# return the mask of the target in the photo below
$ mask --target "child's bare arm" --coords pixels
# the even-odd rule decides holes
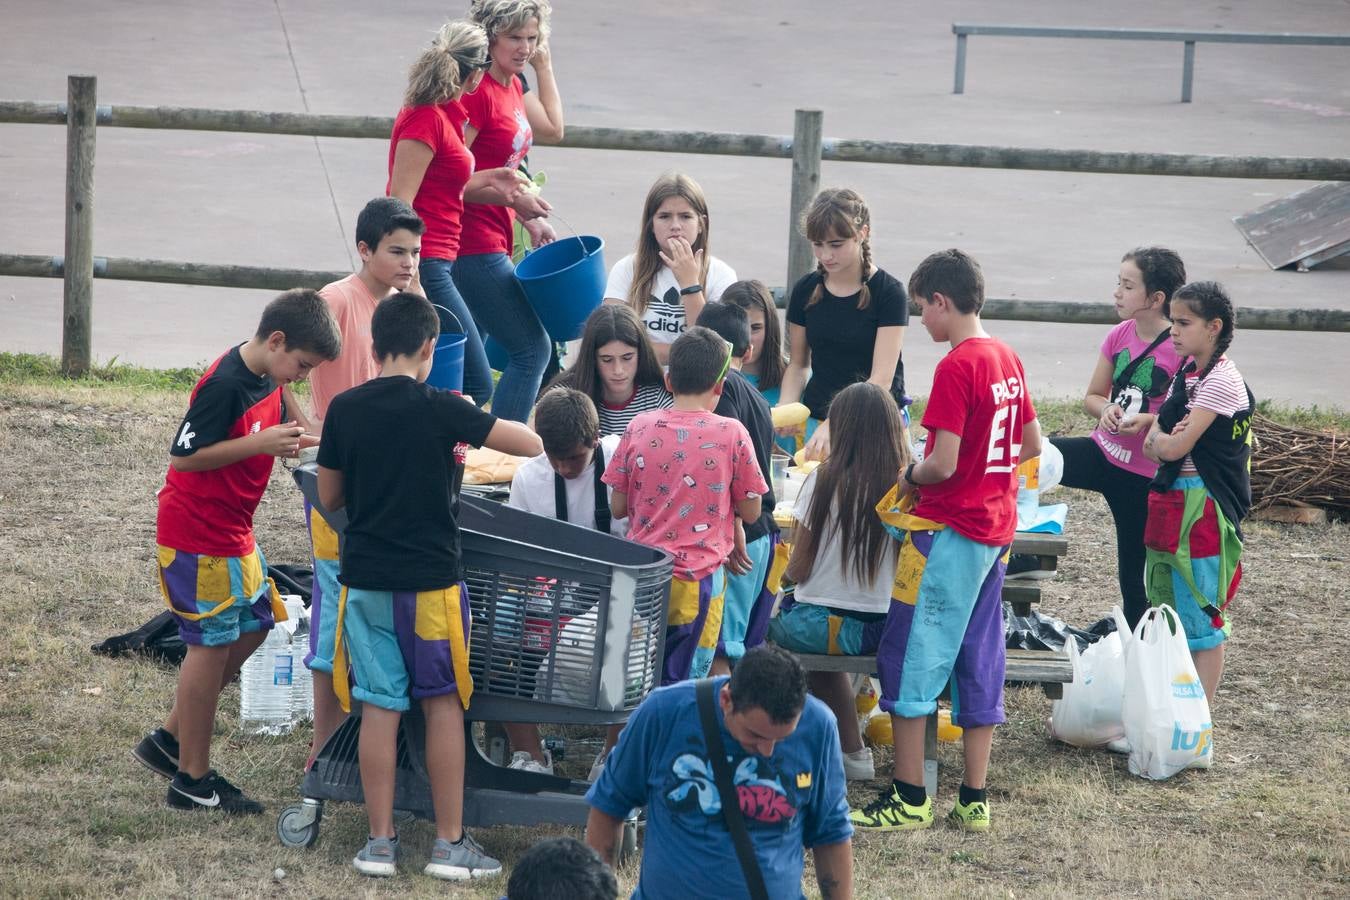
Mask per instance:
[[[628,515],[627,496],[625,492],[613,489],[610,496],[610,507],[612,517],[617,519],[626,518]]]
[[[345,504],[345,483],[342,471],[319,466],[317,470],[317,485],[320,502],[327,511],[335,511],[342,508]]]
[[[1024,425],[1019,460],[1023,461],[1037,457],[1041,454],[1043,444],[1041,431],[1038,419],[1034,419]]]
[[[524,424],[508,420],[498,419],[487,436],[484,446],[500,452],[518,456],[533,457],[543,453],[543,445],[537,434]]]
[[[760,496],[754,496],[736,502],[736,513],[743,522],[754,522],[759,518],[762,508],[762,502]]]
[[[899,481],[902,492],[926,485],[941,483],[951,477],[956,472],[961,442],[961,435],[942,429],[931,429],[929,435],[928,446],[923,460],[912,467],[907,480],[901,471]]]
[[[1165,462],[1183,459],[1194,447],[1203,433],[1207,430],[1216,418],[1216,412],[1198,407],[1189,411],[1183,419],[1174,426],[1171,434],[1163,433],[1155,422],[1144,444],[1144,453],[1150,458],[1159,462]]]
[[[268,455],[276,457],[293,457],[297,455],[300,445],[300,436],[305,430],[292,420],[242,437],[221,441],[202,448],[188,456],[171,456],[170,464],[176,471],[185,472],[207,471],[221,468],[256,455]]]
[[[302,406],[298,401],[291,390],[289,385],[283,385],[281,389],[284,406],[286,411],[295,422],[303,428],[305,433],[318,436],[317,423],[307,416]]]

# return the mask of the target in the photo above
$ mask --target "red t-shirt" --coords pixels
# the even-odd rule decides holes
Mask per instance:
[[[452,101],[440,106],[426,105],[401,109],[392,130],[388,162],[391,177],[397,144],[403,140],[415,140],[431,148],[434,153],[412,205],[427,226],[421,244],[421,257],[454,260],[459,253],[464,188],[474,171],[474,158],[463,142],[463,128],[466,116],[460,103]],[[386,193],[391,189],[387,182]]]
[[[914,514],[947,525],[975,542],[999,547],[1011,543],[1016,529],[1017,467],[1020,457],[1024,424],[1036,418],[1019,357],[1005,344],[993,338],[970,338],[957,345],[938,363],[922,424],[929,432],[929,447],[933,445],[935,430],[951,431],[961,437],[956,472],[943,483],[921,486]]]
[[[170,468],[158,495],[157,544],[186,552],[212,556],[241,557],[253,551],[252,517],[267,485],[275,462],[272,456],[261,453],[220,468],[205,471],[183,472]],[[267,376],[258,376],[248,369],[236,346],[214,362],[194,387],[187,411],[176,433],[170,455],[184,457],[221,441],[238,438],[281,423],[284,410],[280,388]]]
[[[471,149],[477,170],[503,167],[516,169],[531,147],[532,133],[525,111],[521,81],[513,76],[505,86],[487,74],[474,92],[464,96],[460,102],[468,117],[468,124],[477,130]],[[514,240],[513,228],[514,212],[511,208],[499,205],[467,203],[462,218],[463,228],[459,251],[461,255],[495,253],[510,254]]]

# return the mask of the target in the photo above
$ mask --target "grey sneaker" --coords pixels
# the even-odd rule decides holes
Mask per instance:
[[[554,774],[553,763],[551,752],[546,749],[542,751],[545,758],[545,763],[540,763],[527,751],[516,751],[513,755],[512,759],[507,768],[511,769],[550,775]]]
[[[388,877],[397,874],[398,838],[369,838],[365,846],[355,857],[352,864],[357,871],[367,876]]]
[[[431,852],[430,858],[424,870],[424,874],[447,880],[458,881],[500,875],[502,868],[499,861],[487,855],[483,848],[465,831],[459,843],[452,843],[442,838],[436,840]]]

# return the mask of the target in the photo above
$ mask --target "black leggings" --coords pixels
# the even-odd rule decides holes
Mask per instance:
[[[1145,558],[1144,536],[1150,479],[1123,469],[1110,462],[1099,446],[1089,437],[1055,437],[1050,440],[1062,453],[1064,460],[1062,486],[1095,491],[1103,496],[1114,518],[1116,529],[1118,561],[1118,580],[1124,611],[1131,628],[1135,627],[1149,606],[1143,579]]]

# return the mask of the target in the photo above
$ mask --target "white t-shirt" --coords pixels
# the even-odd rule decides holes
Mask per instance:
[[[555,473],[546,455],[540,454],[519,465],[512,480],[508,505],[514,508],[556,519],[554,477]],[[591,528],[595,526],[594,460],[577,477],[564,481],[569,523]],[[601,438],[601,446],[608,467],[620,441],[620,435],[609,435]],[[614,518],[611,523],[611,533],[621,538],[627,534],[627,519]]]
[[[654,288],[645,311],[641,316],[649,338],[653,343],[670,344],[687,328],[679,283],[671,270],[663,265],[657,272]],[[617,261],[610,272],[604,296],[626,302],[634,274],[635,254],[631,254]],[[725,289],[738,279],[734,270],[715,256],[709,262],[707,278],[704,284],[704,296],[708,302],[717,302]]]
[[[810,577],[798,584],[795,590],[796,601],[818,605],[871,613],[887,613],[891,602],[891,592],[894,581],[898,547],[892,547],[884,554],[875,579],[869,586],[855,580],[851,565],[846,572],[841,566],[839,536],[838,530],[830,526],[823,535],[817,535],[817,552]],[[798,522],[805,522],[817,479],[814,471],[808,475],[799,492],[793,513]]]

